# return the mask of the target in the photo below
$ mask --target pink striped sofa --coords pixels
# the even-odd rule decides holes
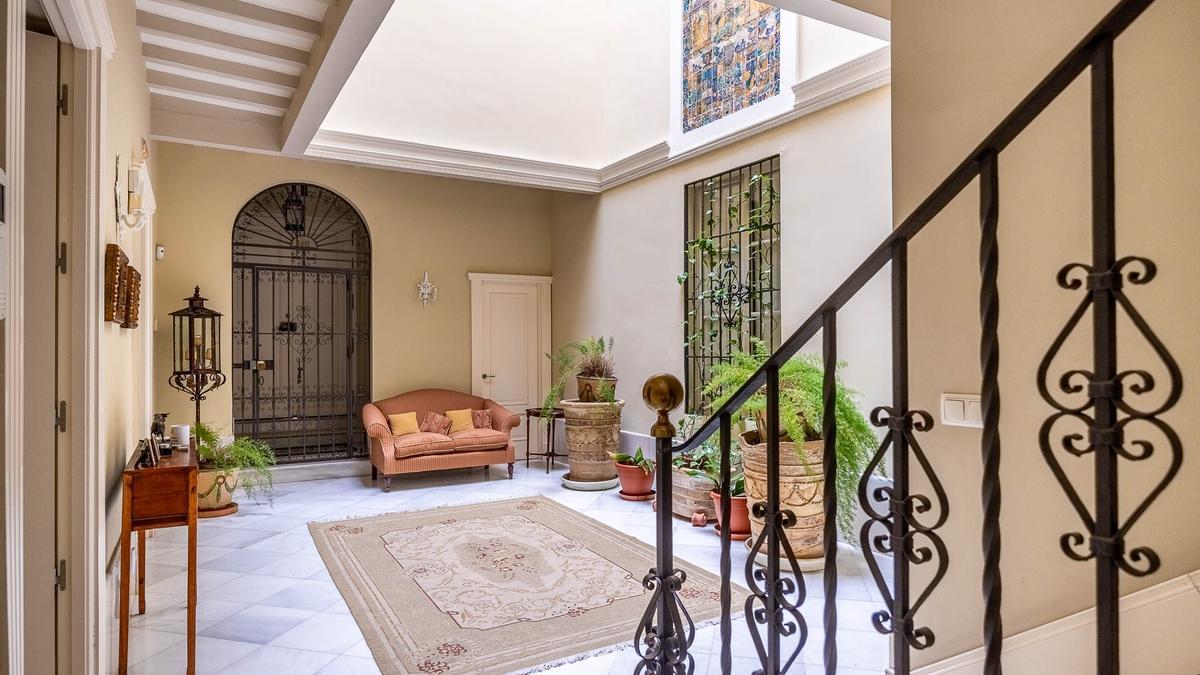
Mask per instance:
[[[507,464],[509,479],[513,476],[515,449],[511,439],[511,431],[520,424],[520,417],[492,400],[446,389],[421,389],[365,404],[362,411],[362,420],[370,442],[373,481],[381,472],[384,477],[383,491],[390,491],[391,477],[400,474],[458,468],[485,467],[494,464]],[[428,411],[443,414],[446,410],[464,409],[491,410],[492,429],[472,429],[456,432],[448,436],[425,432],[396,436],[391,435],[388,415],[415,411],[419,423]]]

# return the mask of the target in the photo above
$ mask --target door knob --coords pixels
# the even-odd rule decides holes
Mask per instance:
[[[490,379],[494,379],[496,376],[493,374],[482,373],[482,379],[486,380]]]

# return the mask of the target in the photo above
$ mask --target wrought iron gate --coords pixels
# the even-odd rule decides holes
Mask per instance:
[[[292,183],[273,186],[259,193],[242,208],[235,221],[233,240],[233,397],[235,433],[269,442],[281,463],[364,457],[368,453],[359,413],[370,392],[370,241],[364,221],[351,204],[329,190],[311,184]]]

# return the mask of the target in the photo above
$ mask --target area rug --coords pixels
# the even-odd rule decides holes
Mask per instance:
[[[353,614],[383,674],[526,672],[630,643],[651,595],[640,582],[654,563],[653,547],[549,499],[533,497],[313,524],[309,528],[333,580]],[[701,623],[719,616],[719,577],[680,561],[688,579],[681,594],[694,621]]]

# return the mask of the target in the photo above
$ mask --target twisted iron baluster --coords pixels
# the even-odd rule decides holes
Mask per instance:
[[[836,408],[837,386],[837,316],[835,311],[828,311],[823,318],[823,429],[824,449],[823,460],[825,521],[823,537],[825,546],[824,578],[824,667],[827,675],[836,675],[838,658],[837,641],[837,610],[836,603],[838,580],[837,566],[838,538],[837,522],[838,512],[837,479],[837,431]]]
[[[983,567],[985,674],[1000,675],[1002,669],[1000,660],[1003,635],[1001,611],[1002,582],[1000,569],[1001,541],[1000,525],[1001,491],[999,469],[1001,448],[999,422],[1001,401],[998,380],[999,354],[998,228],[999,212],[998,155],[992,150],[981,159],[980,184],[980,209],[981,231],[980,256],[981,281],[980,300],[983,432],[981,442],[983,469],[982,489],[983,521],[982,539]]]

